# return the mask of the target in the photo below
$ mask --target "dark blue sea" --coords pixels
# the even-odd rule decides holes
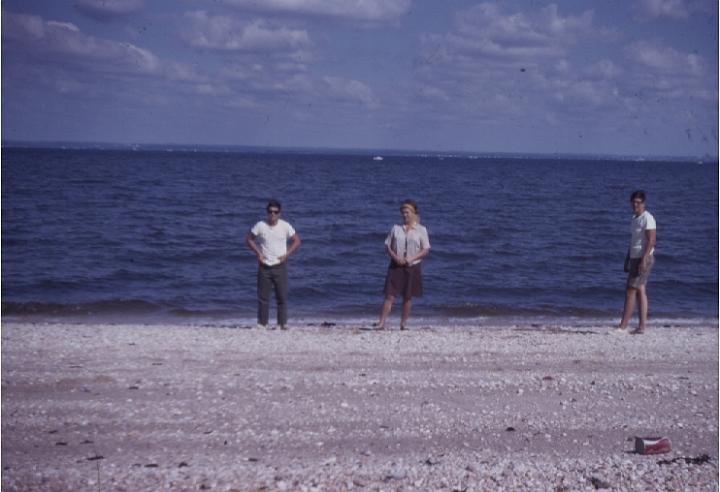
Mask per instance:
[[[243,240],[253,223],[264,218],[267,199],[276,198],[283,203],[283,217],[295,227],[304,242],[289,264],[291,322],[364,322],[377,319],[387,262],[382,242],[393,224],[400,222],[398,207],[404,197],[419,202],[421,220],[428,230],[433,251],[423,263],[425,295],[413,303],[416,323],[438,322],[491,324],[525,320],[617,321],[622,307],[625,277],[622,267],[629,240],[630,192],[643,188],[648,194],[647,208],[657,219],[656,263],[648,285],[651,323],[718,322],[718,163],[586,159],[567,157],[387,155],[379,162],[369,154],[279,153],[29,149],[3,147],[2,151],[2,318],[6,319],[216,323],[254,323],[256,259]]]

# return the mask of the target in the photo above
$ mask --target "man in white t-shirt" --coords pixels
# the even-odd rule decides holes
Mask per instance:
[[[617,330],[622,332],[626,328],[634,309],[636,298],[638,303],[639,326],[630,334],[642,334],[645,330],[648,308],[648,300],[646,290],[647,279],[654,264],[654,248],[656,241],[656,223],[654,218],[645,208],[645,193],[639,190],[632,193],[630,200],[634,215],[631,221],[631,240],[625,260],[624,271],[628,272],[623,317]]]
[[[286,262],[290,255],[299,248],[301,242],[299,236],[291,225],[280,218],[282,208],[280,203],[275,200],[270,200],[267,206],[267,219],[256,223],[246,237],[246,243],[256,254],[258,261],[257,288],[258,302],[258,309],[257,318],[259,327],[268,327],[269,317],[269,302],[270,288],[274,287],[277,306],[277,323],[282,330],[287,329],[287,302],[288,280]],[[290,247],[286,246],[289,239],[291,243]]]

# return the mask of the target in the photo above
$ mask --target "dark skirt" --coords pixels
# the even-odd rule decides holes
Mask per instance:
[[[400,266],[391,261],[389,265],[385,282],[384,291],[384,296],[401,296],[405,299],[409,299],[413,297],[421,297],[423,294],[421,263],[411,266]]]

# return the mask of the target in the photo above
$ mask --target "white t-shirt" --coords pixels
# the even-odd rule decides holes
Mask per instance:
[[[656,229],[656,222],[653,216],[647,210],[638,216],[632,216],[631,225],[630,258],[641,258],[644,250],[647,244],[647,237],[644,231]],[[654,248],[649,252],[653,255]]]
[[[250,232],[258,239],[258,245],[265,259],[264,264],[271,266],[276,265],[280,263],[279,258],[287,253],[287,240],[293,237],[296,233],[293,227],[287,222],[279,218],[276,226],[270,226],[266,221],[261,221],[255,224]]]
[[[421,250],[430,248],[428,233],[425,227],[419,224],[415,224],[406,233],[402,225],[394,225],[387,237],[384,243],[399,256],[403,258],[408,257],[412,257],[419,253]],[[421,260],[414,260],[411,265],[415,265],[421,262]]]

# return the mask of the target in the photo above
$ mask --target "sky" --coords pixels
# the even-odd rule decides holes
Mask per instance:
[[[46,141],[393,149],[477,152],[611,154],[615,155],[718,156],[718,3],[714,0],[564,0],[558,1],[302,0],[3,0],[2,5],[2,141]]]

